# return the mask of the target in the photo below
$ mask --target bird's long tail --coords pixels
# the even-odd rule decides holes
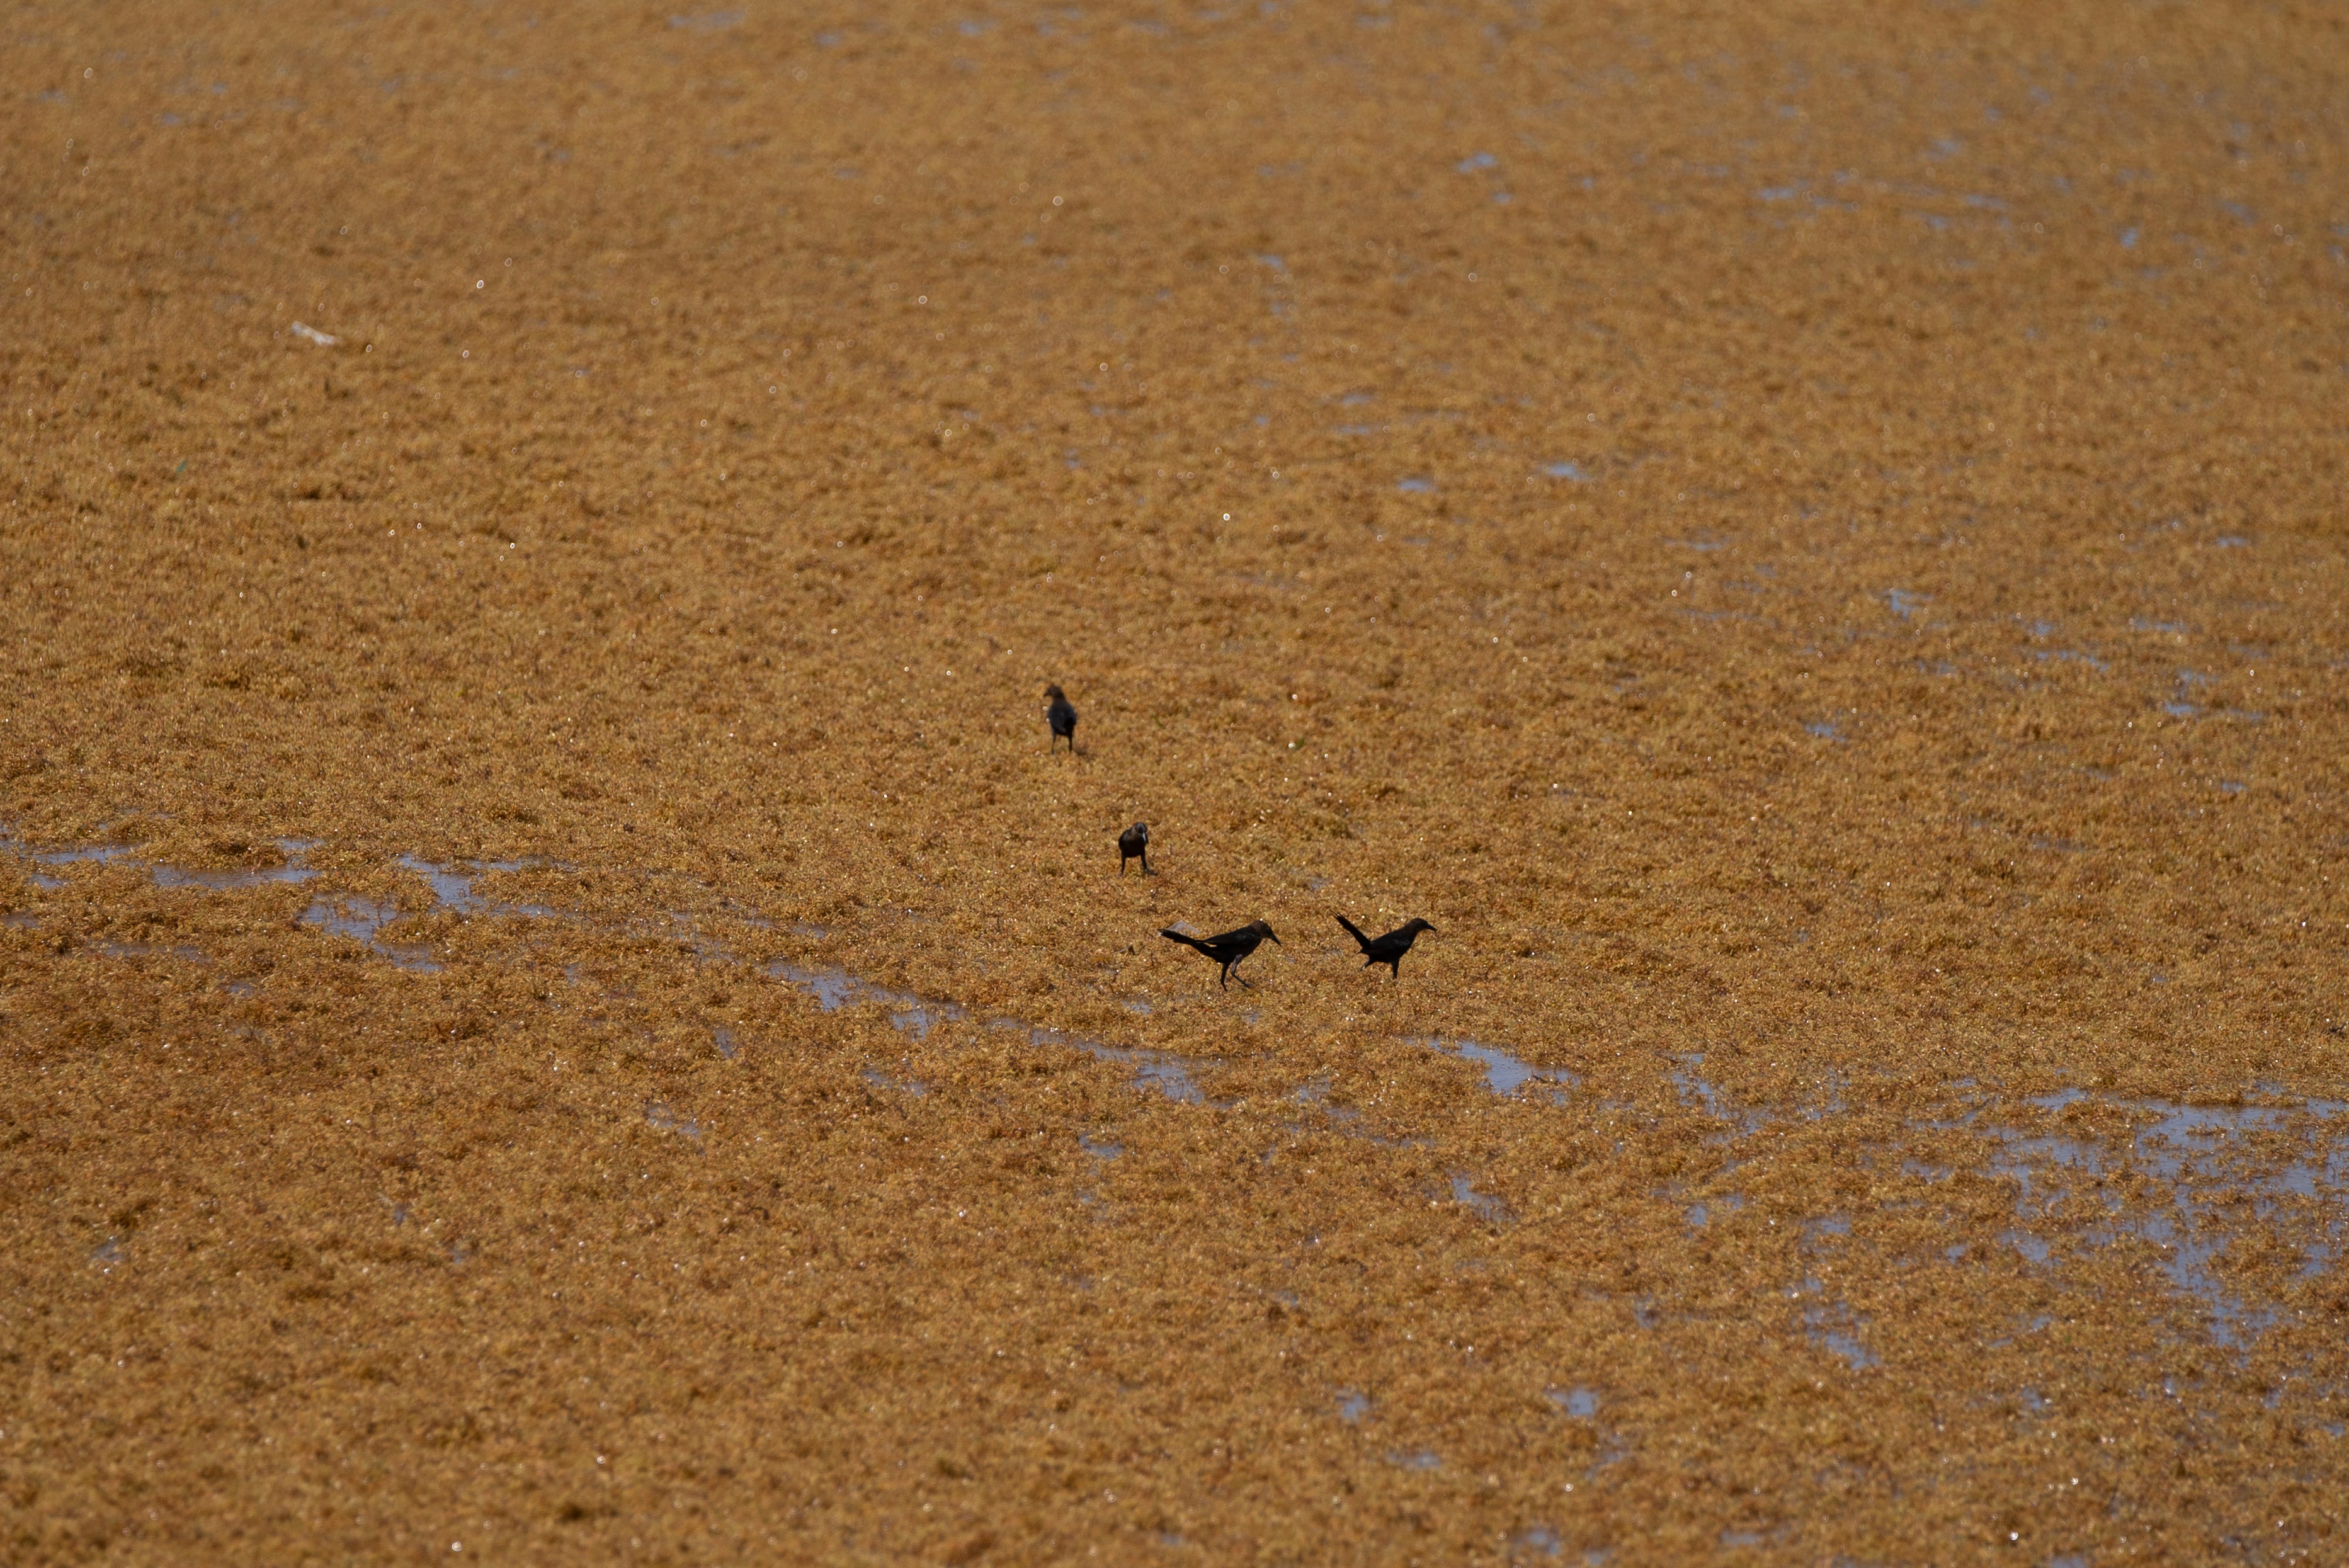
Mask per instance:
[[[1160,934],[1163,937],[1189,946],[1202,953],[1212,956],[1206,944],[1198,939],[1171,929],[1164,929]]]
[[[1342,914],[1338,914],[1336,918],[1338,922],[1361,946],[1367,950],[1370,944],[1370,940],[1361,930],[1357,927]]]

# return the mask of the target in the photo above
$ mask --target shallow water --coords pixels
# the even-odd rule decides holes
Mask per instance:
[[[303,863],[308,851],[317,847],[316,841],[279,840],[278,844],[286,863],[275,868],[224,871],[190,871],[164,864],[154,865],[151,874],[157,885],[164,887],[197,886],[211,891],[236,891],[273,884],[298,884],[316,878],[320,873]]]
[[[2264,1233],[2302,1252],[2302,1276],[2327,1266],[2339,1253],[2344,1219],[2349,1217],[2349,1106],[2323,1099],[2301,1107],[2202,1106],[2104,1096],[2072,1089],[2024,1102],[2046,1115],[2089,1104],[2152,1118],[2121,1146],[2075,1133],[2028,1131],[1992,1122],[1976,1130],[1993,1143],[1988,1169],[2015,1183],[2015,1225],[1999,1238],[2035,1266],[2060,1265],[2056,1243],[2064,1239],[2093,1251],[2129,1237],[2157,1248],[2156,1266],[2172,1288],[2204,1309],[2214,1344],[2245,1349],[2279,1318],[2281,1304],[2248,1298],[2220,1266],[2230,1247]],[[2300,1148],[2279,1166],[2273,1153],[2254,1144],[2296,1137]]]
[[[1430,1038],[1415,1042],[1485,1067],[1487,1089],[1496,1096],[1508,1097],[1530,1083],[1546,1085],[1544,1091],[1554,1103],[1567,1104],[1567,1091],[1581,1083],[1580,1076],[1568,1069],[1537,1067],[1505,1050],[1464,1038]]]
[[[862,1069],[861,1077],[866,1083],[877,1088],[888,1089],[916,1099],[926,1098],[929,1092],[928,1085],[918,1079],[894,1077],[870,1067]]]
[[[1768,1114],[1755,1109],[1733,1107],[1727,1096],[1700,1072],[1705,1057],[1700,1052],[1682,1057],[1669,1076],[1684,1104],[1699,1109],[1714,1119],[1730,1125],[1729,1137],[1749,1136],[1769,1122]],[[1714,1141],[1724,1140],[1720,1135]]]
[[[1061,1045],[1083,1050],[1098,1059],[1131,1068],[1137,1087],[1153,1088],[1173,1099],[1188,1104],[1208,1103],[1193,1073],[1213,1065],[1207,1062],[1150,1050],[1111,1046],[1088,1037],[1021,1023],[1012,1019],[990,1019],[989,1027],[1026,1029],[1032,1043]]]
[[[1476,1191],[1473,1184],[1473,1178],[1464,1172],[1454,1172],[1449,1175],[1450,1191],[1454,1201],[1467,1208],[1490,1225],[1509,1223],[1513,1217],[1506,1203],[1496,1197]]]
[[[285,863],[275,867],[246,869],[187,869],[158,861],[150,867],[150,874],[157,886],[168,888],[197,888],[208,891],[238,891],[273,884],[299,884],[321,874],[302,863],[308,851],[316,847],[316,841],[289,839],[276,841]],[[63,866],[84,863],[108,864],[135,858],[137,851],[132,846],[90,845],[45,851],[22,849],[25,858],[38,865]],[[52,891],[64,885],[61,881],[34,873],[35,884]]]
[[[315,900],[300,918],[301,924],[359,941],[399,967],[419,974],[440,973],[442,966],[430,957],[428,944],[388,943],[378,934],[385,927],[402,917],[398,907],[360,897]]]
[[[959,1020],[968,1015],[956,1004],[924,998],[916,994],[879,985],[833,967],[812,968],[776,960],[763,966],[762,972],[813,996],[823,1011],[831,1012],[869,1001],[885,1009],[890,1025],[922,1038],[941,1022]]]
[[[493,903],[474,891],[474,881],[484,872],[526,870],[543,862],[526,861],[464,862],[462,868],[432,862],[412,854],[401,854],[396,864],[424,878],[437,906],[467,916],[556,918],[556,911],[545,905]]]
[[[705,1130],[701,1124],[675,1111],[663,1102],[654,1101],[645,1105],[643,1115],[647,1124],[659,1130],[674,1133],[694,1143],[698,1143],[703,1140]]]

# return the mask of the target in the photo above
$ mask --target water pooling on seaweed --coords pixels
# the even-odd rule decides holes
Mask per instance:
[[[967,1016],[956,1004],[927,999],[914,993],[877,985],[836,968],[810,968],[778,960],[764,965],[763,972],[814,996],[822,1012],[832,1012],[857,1003],[873,1002],[886,1009],[891,1026],[923,1038],[940,1022],[957,1021]]]
[[[237,891],[272,884],[296,884],[312,880],[321,873],[302,864],[308,851],[317,847],[317,841],[279,840],[278,844],[286,860],[281,867],[253,870],[216,871],[191,871],[159,863],[152,870],[153,880],[160,887],[196,886],[211,891]]]
[[[1475,1191],[1471,1176],[1462,1172],[1452,1172],[1448,1178],[1452,1198],[1487,1223],[1498,1225],[1509,1223],[1513,1217],[1506,1204],[1498,1197]]]
[[[644,1109],[644,1116],[647,1124],[659,1130],[677,1134],[694,1143],[702,1141],[705,1130],[701,1124],[675,1111],[663,1102],[647,1102]]]
[[[1055,1044],[1081,1049],[1102,1060],[1130,1068],[1137,1086],[1152,1088],[1177,1101],[1193,1104],[1208,1103],[1193,1076],[1193,1070],[1210,1064],[1166,1053],[1144,1049],[1112,1047],[1090,1037],[1040,1026],[1022,1025],[1019,1020],[1001,1018],[989,1020],[989,1027],[1011,1029],[1026,1028],[1032,1044]]]
[[[430,889],[437,906],[465,915],[512,916],[555,918],[555,910],[540,904],[504,904],[490,903],[475,892],[473,884],[479,875],[492,872],[512,872],[531,869],[539,862],[528,861],[467,861],[465,870],[426,861],[413,854],[401,854],[395,863],[423,877]]]
[[[915,1099],[926,1098],[929,1091],[927,1085],[917,1079],[894,1078],[872,1067],[865,1067],[861,1073],[862,1078],[871,1087],[899,1092]]]
[[[2295,1109],[2273,1107],[2192,1107],[2158,1099],[2130,1099],[2067,1090],[2025,1102],[2045,1114],[2091,1103],[2156,1119],[2131,1136],[2126,1151],[2092,1138],[1989,1125],[1975,1130],[1995,1142],[1990,1170],[2016,1182],[2015,1228],[2002,1233],[2001,1240],[2036,1265],[2056,1255],[2044,1232],[2057,1223],[2075,1181],[2094,1181],[2103,1218],[2066,1227],[2089,1247],[2103,1247],[2128,1235],[2158,1248],[2158,1266],[2175,1290],[2204,1307],[2215,1344],[2245,1348],[2279,1317],[2280,1305],[2249,1301],[2220,1274],[2217,1262],[2252,1224],[2291,1242],[2289,1221],[2313,1206],[2320,1213],[2312,1234],[2303,1235],[2302,1277],[2322,1272],[2340,1253],[2349,1174],[2349,1144],[2342,1140],[2346,1104],[2318,1099]],[[2298,1130],[2302,1147],[2280,1171],[2246,1173],[2254,1133],[2270,1143]],[[2105,1179],[2127,1168],[2168,1189],[2166,1199],[2149,1209],[2129,1201],[2137,1189]]]
[[[1847,1305],[1827,1296],[1823,1280],[1816,1274],[1806,1273],[1794,1295],[1804,1301],[1803,1320],[1806,1339],[1841,1357],[1855,1372],[1880,1365],[1880,1358],[1861,1341],[1858,1334],[1868,1321]],[[1798,1251],[1806,1253],[1820,1250],[1823,1237],[1849,1235],[1851,1227],[1847,1216],[1831,1215],[1804,1223],[1798,1234]]]
[[[439,973],[442,966],[430,958],[427,944],[388,943],[381,939],[378,932],[402,916],[397,906],[357,896],[337,901],[316,899],[300,918],[302,924],[362,942],[402,969],[422,974]]]
[[[882,1006],[892,1026],[925,1038],[938,1023],[962,1020],[969,1015],[961,1006],[871,983],[838,968],[811,968],[778,959],[763,966],[762,972],[813,996],[822,1011],[831,1012],[864,1001]],[[1019,1019],[1000,1017],[988,1020],[989,1028],[1027,1031],[1032,1044],[1069,1046],[1133,1070],[1137,1082],[1185,1103],[1205,1103],[1205,1097],[1192,1075],[1195,1068],[1207,1065],[1168,1053],[1112,1046],[1085,1036],[1028,1024]]]
[[[166,888],[195,887],[210,891],[239,891],[276,883],[302,883],[321,874],[302,863],[308,851],[317,847],[317,841],[287,839],[275,841],[286,862],[279,867],[222,870],[187,869],[160,862],[149,868],[155,885]],[[24,850],[26,858],[37,864],[60,867],[80,863],[108,864],[132,857],[136,851],[129,846],[94,845],[51,851]],[[30,880],[47,891],[64,887],[62,880],[35,872]]]
[[[1508,1097],[1528,1083],[1538,1082],[1553,1086],[1545,1090],[1554,1103],[1566,1104],[1566,1090],[1580,1084],[1580,1076],[1568,1069],[1540,1068],[1501,1049],[1464,1038],[1426,1037],[1412,1041],[1484,1066],[1488,1090],[1496,1096]]]

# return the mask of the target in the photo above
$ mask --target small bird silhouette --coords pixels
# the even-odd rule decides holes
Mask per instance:
[[[1425,919],[1414,918],[1402,927],[1372,939],[1340,914],[1336,916],[1338,922],[1359,944],[1365,956],[1365,967],[1383,963],[1389,966],[1395,979],[1399,981],[1401,959],[1408,953],[1421,932],[1433,933],[1435,929]]]
[[[1060,738],[1067,738],[1072,755],[1074,750],[1074,731],[1078,719],[1078,713],[1068,701],[1061,688],[1057,685],[1048,685],[1044,694],[1050,699],[1046,709],[1046,715],[1055,746]]]
[[[1146,823],[1138,821],[1119,835],[1118,845],[1121,856],[1120,875],[1123,874],[1127,861],[1139,858],[1142,863],[1142,875],[1152,875],[1147,860],[1147,851],[1150,836]]]
[[[1161,936],[1194,948],[1220,965],[1219,985],[1226,985],[1231,978],[1239,978],[1245,987],[1251,983],[1235,974],[1237,965],[1268,938],[1278,945],[1279,940],[1268,923],[1260,919],[1242,927],[1208,938],[1196,938],[1171,929],[1162,930]]]

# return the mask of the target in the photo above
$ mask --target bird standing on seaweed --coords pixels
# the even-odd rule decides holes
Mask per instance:
[[[1169,928],[1160,932],[1164,937],[1193,948],[1220,965],[1219,985],[1226,985],[1231,978],[1238,978],[1245,988],[1251,984],[1236,974],[1236,966],[1268,938],[1278,945],[1279,940],[1268,923],[1260,919],[1237,929],[1206,939],[1194,937]]]
[[[1074,732],[1078,718],[1077,711],[1069,702],[1061,686],[1056,684],[1046,686],[1045,695],[1050,699],[1045,711],[1055,747],[1061,738],[1068,738],[1071,755],[1074,751]]]
[[[1365,956],[1365,967],[1383,963],[1389,966],[1394,978],[1399,981],[1401,959],[1408,953],[1421,932],[1433,933],[1435,929],[1425,919],[1414,918],[1402,927],[1373,939],[1369,937],[1343,915],[1339,913],[1336,920],[1360,945]]]
[[[1127,861],[1139,858],[1142,863],[1142,875],[1152,875],[1147,858],[1147,850],[1150,839],[1147,823],[1138,821],[1119,835],[1118,843],[1121,857],[1120,874],[1123,874]]]

